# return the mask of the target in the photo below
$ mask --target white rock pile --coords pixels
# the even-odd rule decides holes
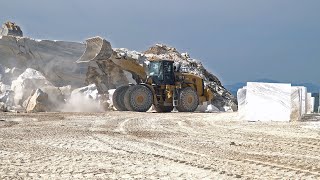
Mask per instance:
[[[204,112],[237,111],[237,100],[222,85],[218,78],[206,70],[199,60],[193,59],[186,53],[179,53],[175,48],[160,44],[157,44],[146,51],[142,53],[122,48],[112,49],[111,44],[104,39],[93,43],[95,47],[88,47],[88,42],[94,41],[94,38],[89,39],[84,43],[49,40],[37,40],[25,37],[19,31],[20,27],[13,23],[7,23],[3,27],[9,29],[11,33],[4,33],[0,34],[0,111],[23,111],[32,112],[55,111],[93,111],[100,112],[111,108],[112,102],[109,97],[112,90],[122,85],[130,83],[135,83],[138,81],[137,77],[113,63],[112,59],[129,60],[134,61],[142,65],[153,59],[160,59],[173,60],[181,64],[181,69],[193,73],[202,77],[205,81],[205,85],[210,87],[215,96],[214,100],[209,104],[199,107],[199,110]],[[77,62],[84,54],[88,54],[87,61]],[[18,33],[13,33],[15,28]],[[90,58],[94,58],[94,61],[90,61]]]

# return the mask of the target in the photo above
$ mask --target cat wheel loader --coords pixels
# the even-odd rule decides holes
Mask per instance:
[[[133,111],[146,112],[153,104],[155,110],[158,112],[171,112],[175,106],[179,112],[194,112],[200,103],[201,104],[206,101],[211,101],[212,97],[212,93],[209,89],[204,87],[203,79],[195,75],[187,73],[179,73],[178,68],[174,68],[174,62],[167,60],[159,60],[157,61],[151,61],[147,67],[146,79],[141,83],[134,85],[127,85],[119,87],[116,89],[113,95],[113,103],[117,110],[124,111],[128,110]]]
[[[196,110],[199,105],[212,100],[213,94],[210,89],[205,87],[203,79],[196,75],[190,73],[180,72],[180,68],[179,65],[174,66],[174,61],[168,60],[162,60],[150,61],[148,65],[144,67],[137,63],[135,59],[126,58],[126,59],[112,55],[102,58],[106,54],[111,54],[106,52],[107,45],[104,39],[98,37],[87,40],[86,45],[87,46],[86,51],[82,57],[78,60],[79,62],[106,59],[110,60],[124,70],[130,72],[135,78],[138,84],[131,84],[120,86],[115,90],[112,98],[114,107],[119,111],[131,111],[146,112],[153,105],[155,110],[158,112],[171,112],[175,107],[180,112],[192,112]]]

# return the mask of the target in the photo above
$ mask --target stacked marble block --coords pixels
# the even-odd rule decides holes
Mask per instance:
[[[307,112],[305,113],[309,114],[314,112],[313,109],[314,109],[315,99],[316,98],[312,97],[312,93],[307,93]]]
[[[313,112],[319,113],[319,98],[320,100],[319,95],[320,93],[312,93],[312,97],[314,98],[314,107]]]
[[[279,83],[268,83],[252,82],[248,82],[246,86],[238,90],[237,94],[238,106],[239,119],[249,121],[296,121],[300,119],[303,114],[309,113],[313,112],[314,100],[313,96],[311,98],[311,93],[307,93],[307,88],[302,86],[291,86],[291,84]]]

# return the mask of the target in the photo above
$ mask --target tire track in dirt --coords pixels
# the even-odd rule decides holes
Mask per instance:
[[[118,127],[114,129],[117,133],[120,129],[121,134],[125,136],[125,140],[131,142],[129,143],[125,141],[125,145],[111,144],[109,139],[104,141],[103,138],[96,136],[92,136],[97,139],[115,148],[113,149],[126,151],[126,152],[131,154],[135,153],[144,155],[145,156],[151,156],[154,158],[158,158],[170,161],[174,163],[178,163],[197,168],[214,172],[218,172],[213,166],[209,165],[204,165],[201,163],[195,163],[199,157],[205,157],[206,155],[195,152],[188,150],[186,150],[180,147],[170,144],[148,139],[135,136],[133,132],[137,131],[132,124],[128,124],[131,123],[138,125],[141,129],[140,124],[144,124],[146,123],[140,122],[139,118],[128,118],[124,121],[119,121]],[[164,152],[169,151],[171,155],[175,154],[175,153],[186,157],[178,158],[173,156],[169,156]],[[137,143],[144,145],[144,146],[133,147],[131,143]],[[154,147],[150,150],[145,150],[145,146],[146,146]],[[229,176],[233,176],[232,173],[225,173]],[[224,174],[225,171],[222,171],[218,174]],[[239,177],[241,176],[236,174],[235,177]],[[138,147],[143,147],[143,150]],[[131,127],[128,130],[127,127]],[[150,119],[147,120],[150,121]]]
[[[272,164],[271,167],[277,166],[277,167],[290,170],[295,171],[298,173],[304,172],[304,173],[316,175],[314,176],[318,177],[319,175],[319,169],[317,164],[313,164],[313,166],[310,166],[310,161],[303,161],[305,160],[299,158],[300,154],[298,157],[289,158],[292,160],[290,161],[286,159],[288,159],[287,157],[281,158],[276,158],[275,156],[271,156],[267,158],[263,159],[260,157],[256,158],[256,156],[254,157],[250,157],[250,154],[243,153],[239,153],[238,157],[246,157],[251,159],[246,159],[242,161],[246,162],[244,161],[256,162],[260,162],[257,164],[262,164],[263,161],[265,166],[269,165],[267,164]],[[280,145],[278,146],[281,147],[288,145],[286,146],[292,147],[296,147],[295,151],[296,150],[302,150],[306,151],[306,154],[309,154],[312,150],[316,155],[318,151],[314,151],[313,146],[308,146],[310,145],[305,143],[299,144],[294,141],[289,141],[290,143],[284,143],[284,141],[286,141],[281,139],[280,142],[276,143],[270,141],[267,143],[275,145],[274,144]],[[260,142],[256,140],[258,139],[251,139],[253,143],[254,142]],[[257,150],[259,150],[263,155],[263,150],[259,149],[260,148],[259,146]],[[316,145],[319,143],[315,143],[311,142],[312,145]],[[313,156],[312,158],[314,159],[320,156]],[[272,137],[268,139],[276,139],[278,138]],[[272,159],[266,162],[265,162],[268,159]],[[230,139],[226,137],[225,137],[224,139]],[[205,134],[201,134],[205,136],[207,135]],[[295,143],[294,146],[292,143]],[[264,152],[268,152],[267,150]],[[256,160],[258,159],[262,161]],[[240,161],[242,160],[238,160],[236,161]],[[300,161],[300,163],[297,162]]]
[[[0,179],[13,179],[21,177],[39,179],[79,179],[117,179],[134,178],[143,179],[154,176],[155,178],[190,179],[212,179],[216,178],[223,179],[241,178],[246,179],[269,179],[274,178],[297,179],[320,179],[319,150],[319,136],[313,135],[298,127],[284,124],[261,125],[230,121],[211,121],[209,117],[213,114],[189,113],[160,114],[152,113],[112,112],[110,113],[91,113],[83,114],[69,113],[56,115],[49,114],[47,120],[45,114],[35,115],[22,115],[23,118],[34,118],[38,121],[22,121],[12,127],[0,128]],[[273,127],[286,131],[291,132],[295,136],[283,135],[279,132],[273,135]],[[3,119],[22,118],[18,115],[8,115]],[[293,133],[299,133],[305,135],[302,137]]]
[[[130,147],[130,145],[126,146],[119,146],[112,144],[111,144],[107,141],[103,140],[103,139],[96,136],[97,140],[99,140],[110,145],[116,150],[120,151],[124,151],[130,154],[138,154],[144,157],[145,158],[158,159],[162,159],[176,164],[180,164],[188,166],[206,171],[208,171],[209,175],[207,176],[211,176],[210,175],[214,177],[219,174],[221,175],[226,174],[226,176],[231,177],[241,177],[241,175],[229,173],[226,173],[226,171],[221,171],[217,170],[215,166],[211,166],[214,164],[209,164],[197,163],[196,159],[200,159],[196,155],[195,157],[193,153],[182,151],[178,148],[178,153],[184,155],[186,157],[182,158],[178,158],[173,156],[163,155],[165,154],[161,153],[161,149],[167,149],[167,146],[160,146],[156,143],[159,146],[157,151],[141,151],[141,150]],[[176,150],[175,147],[174,150]]]
[[[156,155],[154,156],[164,158],[171,160],[173,160],[175,162],[181,162],[185,163],[190,164],[188,161],[182,160],[182,161],[178,159],[174,159],[166,156],[161,155],[160,156],[158,152],[157,154],[152,153],[152,155]],[[155,144],[159,146],[160,144],[160,148],[168,149],[168,145],[167,147],[166,145],[164,146],[163,147],[163,143],[154,141],[151,141],[154,145]],[[206,169],[214,169],[212,170],[216,171],[216,168],[208,167],[204,167]],[[224,173],[229,174],[231,173],[227,173],[225,172],[227,171],[223,170],[219,172],[221,173],[219,174],[223,173],[222,174]],[[146,144],[151,142],[150,141],[150,140],[143,140],[145,141],[147,142],[143,142]],[[189,152],[187,151],[183,151],[185,152],[180,152],[180,154],[182,153],[186,153],[187,155],[191,155],[187,153]],[[204,166],[202,165],[195,165],[198,167],[202,167]],[[237,177],[241,177],[241,175],[234,175]],[[181,148],[177,149],[174,150],[180,150]],[[140,137],[140,140],[141,141],[144,141],[142,140],[141,139]],[[172,147],[172,145],[169,146],[170,147]],[[192,153],[193,155],[196,153]],[[189,159],[191,158],[187,158],[185,159]],[[126,122],[128,122],[127,120]],[[130,127],[132,127],[131,125]],[[130,138],[132,138],[131,136]],[[162,148],[161,146],[162,144]],[[199,158],[198,156],[197,158]]]
[[[276,165],[275,162],[271,162],[274,164],[269,163],[265,163],[264,166],[268,166],[268,165],[272,168],[276,166],[282,169],[288,170],[291,171],[296,171],[297,173],[300,172],[309,173],[314,175],[318,175],[318,173],[317,172],[313,172],[308,170],[303,170],[305,169],[298,168],[293,166],[294,164],[296,163],[289,163],[289,165],[294,167],[290,167],[282,165],[285,163],[279,164],[279,163],[278,161]],[[191,128],[187,127],[189,128],[183,128],[186,129],[189,133],[192,132],[197,132],[193,129],[195,128]],[[248,159],[244,160],[242,161],[244,162],[249,161]],[[250,161],[253,162],[257,161],[252,159]],[[302,148],[300,148],[304,146],[299,146],[300,149],[304,149]],[[181,127],[181,123],[178,123],[180,127]],[[197,136],[199,136],[199,133],[197,133]],[[261,164],[261,162],[258,163]],[[272,165],[269,165],[270,164]]]

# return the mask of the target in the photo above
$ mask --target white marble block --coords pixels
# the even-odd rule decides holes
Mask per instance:
[[[309,114],[312,112],[312,98],[311,93],[307,93],[306,104],[307,105],[306,108],[306,113]]]
[[[245,87],[238,89],[237,94],[238,107],[238,111],[239,119],[241,120],[245,119],[246,111],[246,91],[247,93],[246,85]]]
[[[311,113],[314,113],[315,99],[315,97],[311,97]]]
[[[255,121],[299,121],[304,114],[313,112],[315,98],[311,97],[311,93],[307,93],[307,88],[303,86],[291,86],[291,84],[275,83],[258,83],[248,82],[246,86],[238,90],[237,94],[238,104],[238,115],[240,120]]]
[[[290,118],[292,121],[296,121],[300,120],[302,113],[302,107],[301,109],[302,103],[302,89],[301,87],[297,87],[293,86],[291,89],[291,114]]]
[[[307,113],[307,88],[303,86],[293,86],[296,87],[301,88],[301,117],[302,115]]]
[[[246,96],[245,115],[243,120],[254,121],[290,121],[291,109],[291,84],[273,83],[248,82],[247,85]]]

